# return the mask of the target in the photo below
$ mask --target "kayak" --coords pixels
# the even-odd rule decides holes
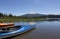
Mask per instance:
[[[20,26],[22,25],[17,25],[19,26],[15,26],[15,28],[11,28],[9,31],[5,32],[0,32],[0,39],[10,37],[18,35],[28,31],[36,27],[33,26],[25,25]]]
[[[0,27],[7,27],[14,26],[14,24],[12,23],[0,23]]]

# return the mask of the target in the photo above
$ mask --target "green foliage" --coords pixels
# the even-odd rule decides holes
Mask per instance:
[[[9,17],[13,17],[13,16],[10,12]]]

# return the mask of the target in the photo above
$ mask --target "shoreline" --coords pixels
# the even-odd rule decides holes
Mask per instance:
[[[45,18],[0,18],[0,23],[9,22],[17,22],[24,21],[22,22],[29,21],[38,21],[45,20]]]

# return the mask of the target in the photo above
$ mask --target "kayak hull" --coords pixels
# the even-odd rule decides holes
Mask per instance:
[[[19,30],[18,28],[18,30],[6,33],[0,34],[0,38],[5,38],[15,36],[26,32],[34,28],[34,26],[28,26],[24,25],[26,26],[21,26]]]

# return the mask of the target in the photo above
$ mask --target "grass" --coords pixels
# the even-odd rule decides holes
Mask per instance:
[[[9,22],[14,22],[25,21],[33,21],[44,20],[46,18],[23,18],[11,17],[3,17],[5,18],[0,18],[0,23]]]

